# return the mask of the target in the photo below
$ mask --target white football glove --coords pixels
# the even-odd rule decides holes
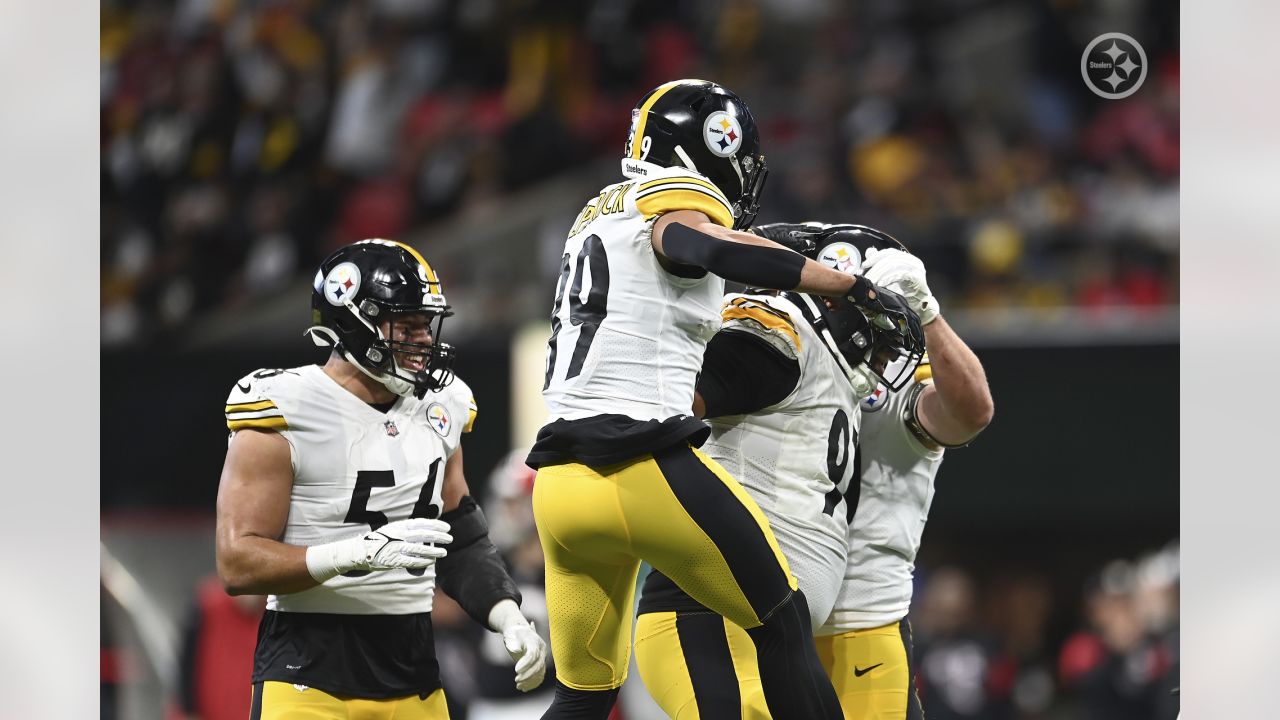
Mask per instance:
[[[448,533],[450,527],[448,523],[437,519],[412,518],[392,522],[363,535],[307,548],[306,559],[308,571],[320,584],[337,575],[354,570],[377,571],[398,568],[417,570],[428,568],[448,553],[441,545],[449,544],[453,538]]]
[[[940,313],[940,308],[936,299],[932,294],[927,284],[924,263],[917,257],[901,250],[871,248],[866,253],[866,257],[863,263],[863,273],[866,278],[876,285],[898,292],[905,297],[912,310],[919,316],[922,325],[926,325],[934,320]]]
[[[545,642],[537,633],[533,623],[525,618],[514,601],[509,599],[504,599],[495,604],[489,615],[489,626],[502,634],[504,646],[515,663],[515,683],[518,690],[528,692],[540,686],[544,679],[546,669],[547,649]]]

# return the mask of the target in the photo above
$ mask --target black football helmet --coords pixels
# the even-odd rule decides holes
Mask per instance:
[[[313,325],[306,331],[317,345],[332,347],[366,374],[380,382],[397,395],[422,397],[428,391],[440,390],[452,381],[453,347],[440,341],[443,319],[452,314],[435,271],[415,249],[398,242],[380,239],[366,239],[340,248],[323,261],[314,278],[312,299]],[[382,321],[410,313],[425,313],[429,316],[431,341],[424,343],[394,341],[384,335],[379,326]],[[394,353],[410,353],[424,356],[424,368],[416,372],[400,367]]]
[[[845,375],[858,398],[867,396],[875,390],[880,375],[873,369],[871,352],[878,338],[878,333],[862,311],[845,298],[828,298],[807,294],[789,291],[778,293],[797,307],[806,321],[810,324]]]
[[[759,196],[768,173],[760,147],[759,132],[749,108],[736,94],[714,83],[702,80],[684,79],[666,83],[648,92],[632,110],[632,122],[625,149],[626,158],[652,163],[664,167],[682,167],[706,176],[730,201],[735,221],[734,229],[748,229],[758,212]]]
[[[880,230],[859,224],[831,224],[816,222],[799,223],[770,223],[753,228],[752,232],[837,269],[854,274],[861,274],[860,267],[868,249],[894,249],[909,252],[903,244],[891,235]],[[855,273],[850,263],[859,267]],[[819,256],[825,250],[829,255]]]
[[[901,389],[914,374],[925,353],[924,333],[918,318],[901,295],[885,288],[878,288],[878,303],[891,311],[908,327],[892,329],[881,328],[867,318],[864,311],[846,298],[817,299],[817,314],[810,320],[831,351],[854,368],[861,361],[893,391]],[[754,227],[753,232],[781,244],[823,264],[851,275],[861,275],[863,259],[871,248],[906,250],[904,245],[888,233],[861,224],[775,223]]]

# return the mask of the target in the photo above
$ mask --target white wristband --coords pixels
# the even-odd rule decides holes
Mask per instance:
[[[511,598],[505,598],[495,603],[488,615],[488,625],[494,632],[502,632],[508,627],[515,624],[528,625],[529,621],[523,615],[518,605]]]
[[[940,315],[940,310],[936,299],[931,293],[919,301],[921,309],[917,314],[920,318],[922,326],[930,323]]]
[[[321,584],[340,574],[367,565],[365,553],[365,541],[363,537],[357,537],[309,547],[306,551],[306,562],[308,571],[312,578]]]

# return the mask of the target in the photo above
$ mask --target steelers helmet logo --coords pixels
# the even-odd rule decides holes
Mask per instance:
[[[742,128],[737,119],[722,111],[711,113],[704,124],[704,141],[712,153],[721,157],[730,157],[741,147],[743,135]]]
[[[819,254],[818,259],[823,264],[851,275],[860,275],[862,260],[860,251],[852,244],[845,242],[837,242],[824,247]]]
[[[437,402],[433,402],[427,407],[426,416],[429,424],[436,433],[443,437],[447,436],[451,428],[451,419],[448,412],[444,406]]]
[[[328,302],[335,306],[340,306],[353,297],[359,290],[361,280],[359,268],[351,262],[345,262],[339,264],[330,270],[324,281],[323,293]]]

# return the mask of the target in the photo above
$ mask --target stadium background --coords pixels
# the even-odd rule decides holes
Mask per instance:
[[[290,366],[324,359],[302,336],[313,267],[333,247],[365,236],[395,237],[419,247],[439,271],[457,315],[445,324],[482,411],[468,446],[468,477],[477,496],[508,451],[528,443],[539,420],[541,353],[562,235],[584,200],[614,178],[632,104],[647,88],[674,77],[705,77],[735,89],[756,112],[771,170],[760,220],[855,220],[890,230],[924,258],[947,316],[984,360],[997,406],[995,422],[972,447],[947,454],[921,555],[916,628],[929,717],[1167,717],[1167,668],[1176,666],[1177,499],[1178,23],[1176,4],[1153,2],[932,0],[924,3],[792,1],[662,2],[248,2],[193,0],[181,2],[105,2],[102,7],[102,299],[103,717],[142,718],[176,714],[182,637],[200,579],[212,571],[212,509],[226,436],[218,407],[234,379],[256,368]],[[1124,31],[1143,43],[1150,65],[1144,87],[1125,101],[1101,101],[1080,81],[1079,55],[1093,36]],[[649,717],[638,699],[627,718]]]

